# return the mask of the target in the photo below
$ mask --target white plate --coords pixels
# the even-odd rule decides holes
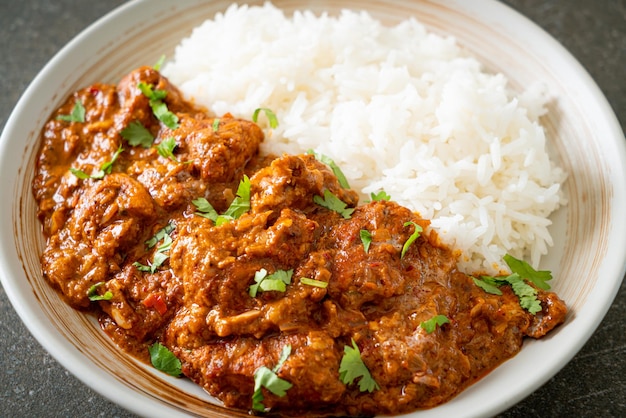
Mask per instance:
[[[626,260],[626,154],[624,136],[608,103],[587,73],[557,42],[530,21],[502,4],[490,0],[456,1],[364,0],[326,1],[276,0],[274,4],[288,11],[305,8],[335,12],[341,8],[364,9],[390,25],[412,14],[433,32],[456,36],[458,43],[470,50],[491,70],[504,73],[515,87],[542,80],[557,97],[543,121],[556,159],[570,173],[565,188],[570,204],[553,215],[555,244],[542,265],[554,272],[553,289],[566,301],[571,311],[565,324],[542,341],[527,341],[520,353],[454,399],[436,408],[410,414],[417,417],[452,416],[490,416],[512,406],[555,375],[587,341],[608,310],[624,275]],[[41,128],[52,111],[65,100],[70,92],[95,82],[116,83],[121,76],[140,65],[153,63],[163,53],[171,56],[175,45],[196,25],[229,7],[230,1],[182,0],[141,0],[125,4],[86,29],[55,56],[28,87],[8,121],[0,141],[0,230],[0,273],[6,293],[31,333],[63,366],[95,390],[133,412],[147,416],[233,416],[218,406],[210,406],[211,398],[188,380],[168,378],[118,351],[91,318],[69,308],[41,276],[39,258],[43,243],[30,186]]]

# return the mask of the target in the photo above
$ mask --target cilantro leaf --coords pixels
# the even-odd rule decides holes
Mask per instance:
[[[156,147],[158,154],[165,158],[168,158],[176,162],[179,162],[174,156],[173,152],[177,145],[176,141],[174,137],[168,137],[160,142]]]
[[[153,65],[153,69],[157,71],[160,71],[161,68],[164,63],[166,58],[165,54],[164,54],[162,55],[161,55],[158,61]]]
[[[111,291],[107,291],[102,295],[98,295],[97,290],[100,286],[104,285],[104,282],[98,282],[90,287],[88,290],[87,295],[90,301],[95,301],[108,300],[112,299],[113,295]]]
[[[521,307],[534,315],[542,310],[541,303],[537,296],[538,292],[536,288],[527,283],[526,279],[540,289],[547,290],[551,288],[547,282],[552,279],[552,275],[550,271],[537,271],[525,261],[515,258],[507,253],[503,258],[511,270],[512,274],[502,278],[487,276],[481,276],[481,280],[473,278],[474,283],[489,293],[497,294],[501,294],[500,290],[496,287],[506,284],[510,285],[514,293],[518,298]]]
[[[441,326],[445,324],[450,322],[448,318],[444,315],[436,315],[428,320],[420,323],[420,327],[422,328],[429,334],[435,331],[436,326]]]
[[[413,233],[407,240],[404,244],[401,253],[401,258],[403,258],[408,250],[411,244],[419,237],[421,232],[423,231],[422,227],[414,222],[410,221],[404,223],[404,226],[414,225],[414,231]]]
[[[203,217],[210,219],[215,223],[219,215],[210,203],[204,198],[198,198],[192,201],[197,210],[196,214]]]
[[[158,370],[178,378],[182,373],[182,363],[167,347],[157,342],[152,345],[148,348],[152,365]]]
[[[364,249],[365,253],[368,253],[370,245],[372,241],[372,237],[370,232],[369,231],[365,229],[361,229],[360,232],[360,238],[362,242]]]
[[[73,122],[84,123],[85,121],[85,108],[80,100],[76,100],[72,112],[68,115],[58,115],[57,120],[69,122]]]
[[[163,101],[158,100],[156,101],[150,101],[150,105],[152,109],[154,114],[158,120],[164,123],[168,128],[173,129],[177,129],[179,126],[179,120],[177,115],[170,111],[167,106]]]
[[[218,132],[219,128],[220,120],[220,118],[215,118],[213,121],[212,126],[213,132]]]
[[[325,288],[328,286],[328,282],[326,282],[318,280],[305,277],[301,277],[300,280],[301,283],[307,285],[320,288]]]
[[[286,292],[286,285],[290,284],[293,272],[293,270],[280,270],[268,275],[266,269],[261,269],[255,273],[254,279],[255,283],[249,287],[249,295],[252,297],[256,297],[259,291],[273,291]]]
[[[163,90],[154,90],[152,85],[147,83],[143,82],[139,82],[137,86],[144,96],[145,96],[152,101],[156,101],[164,99],[167,95],[167,91]]]
[[[166,226],[158,230],[156,233],[152,238],[145,242],[146,246],[150,248],[154,247],[158,242],[164,239],[165,235],[169,235],[175,229],[175,225],[173,222],[169,222]]]
[[[149,148],[152,144],[154,140],[154,137],[150,131],[142,125],[139,121],[135,120],[127,125],[121,132],[120,130],[120,135],[132,146],[137,146],[139,145],[145,148]]]
[[[102,164],[99,171],[103,172],[102,177],[106,174],[110,174],[112,170],[113,165],[118,158],[119,156],[124,150],[121,145],[120,145],[116,151],[115,152],[110,161],[108,161]]]
[[[313,199],[315,203],[330,210],[337,212],[341,215],[346,219],[350,218],[355,209],[353,208],[347,208],[347,204],[342,201],[331,192],[327,189],[325,189],[323,198],[317,195]]]
[[[169,110],[166,104],[162,101],[167,95],[167,91],[163,90],[154,90],[152,85],[147,84],[144,82],[139,82],[138,87],[142,94],[149,99],[149,103],[155,117],[169,128],[173,130],[179,128],[179,120],[177,116]]]
[[[377,201],[390,201],[392,197],[383,190],[381,190],[377,193],[372,192],[371,194],[370,194],[372,202]]]
[[[253,112],[252,119],[253,123],[257,123],[259,113],[262,111],[264,112],[268,120],[270,127],[273,129],[277,128],[279,124],[278,125],[278,120],[276,116],[272,110],[267,108],[258,108]]]
[[[367,391],[371,393],[376,389],[381,389],[372,377],[369,370],[364,363],[361,357],[360,351],[354,339],[352,339],[352,347],[348,346],[349,345],[344,346],[344,354],[341,361],[339,370],[340,380],[347,385],[353,383],[355,379],[360,378],[359,383],[359,390],[362,392]]]
[[[110,174],[112,170],[113,165],[119,156],[124,150],[121,145],[120,145],[112,157],[110,161],[105,162],[100,166],[99,170],[95,171],[90,175],[79,169],[73,168],[70,167],[69,171],[74,175],[80,179],[86,179],[90,178],[95,179],[102,179],[106,174]]]
[[[262,402],[264,399],[261,389],[265,388],[275,395],[281,397],[285,396],[287,391],[293,386],[290,382],[278,377],[276,373],[278,372],[291,353],[291,345],[287,345],[283,347],[280,359],[273,369],[270,369],[265,366],[262,366],[254,372],[254,392],[252,398],[253,404],[251,409],[262,412],[265,411],[265,407]]]
[[[73,175],[80,179],[86,179],[90,178],[90,175],[87,174],[83,171],[82,170],[70,167],[69,170]]]
[[[508,254],[506,254],[503,258],[513,273],[517,273],[521,278],[531,281],[534,285],[543,290],[547,290],[550,289],[550,285],[546,281],[552,280],[552,275],[550,271],[536,271],[531,265]]]
[[[472,278],[475,284],[486,292],[492,294],[498,295],[502,295],[502,293],[498,287],[499,286],[498,281],[495,281],[493,277],[487,276],[481,276],[481,280],[473,277]]]
[[[345,189],[350,189],[349,184],[344,174],[338,165],[329,157],[320,153],[318,153],[311,149],[309,149],[306,153],[314,155],[317,160],[329,166],[336,177],[340,185]]]
[[[536,298],[537,290],[533,287],[526,283],[524,279],[516,273],[512,274],[505,279],[511,284],[513,292],[518,296],[521,307],[529,311],[533,315],[542,310],[540,301]]]
[[[133,265],[138,268],[139,271],[154,273],[169,257],[167,253],[171,248],[173,241],[169,233],[173,232],[173,227],[168,233],[164,232],[161,234],[157,233],[162,239],[162,244],[157,247],[153,256],[151,264],[147,266],[142,264],[138,262],[134,262]],[[147,241],[154,246],[158,240],[155,241],[154,244],[152,238],[151,240]],[[165,228],[162,230],[165,231]]]
[[[235,198],[229,207],[224,214],[225,217],[230,217],[231,219],[235,219],[239,218],[242,214],[250,210],[250,203],[251,185],[249,177],[246,175],[244,175],[242,180],[240,181]]]

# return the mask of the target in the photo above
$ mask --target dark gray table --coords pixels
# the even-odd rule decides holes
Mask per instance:
[[[41,348],[21,322],[4,293],[0,287],[0,417],[130,417],[134,416],[96,393],[72,376]],[[626,417],[626,283],[625,281],[606,317],[590,340],[573,360],[549,382],[522,402],[504,413],[501,417]],[[0,0],[0,130],[4,126],[12,109],[29,83],[53,55],[67,42],[88,25],[123,2],[119,0]],[[605,94],[620,120],[623,130],[626,124],[626,0],[504,0],[510,5],[543,27],[569,49],[588,70]]]

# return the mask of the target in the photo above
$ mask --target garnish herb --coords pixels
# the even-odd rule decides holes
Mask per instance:
[[[269,126],[273,129],[277,128],[279,124],[276,116],[272,110],[268,108],[258,108],[253,112],[252,119],[253,123],[257,123],[259,113],[262,111],[264,112],[268,120],[269,124]]]
[[[401,258],[403,258],[408,250],[411,244],[419,237],[421,232],[423,231],[422,227],[414,222],[410,221],[404,223],[405,228],[407,226],[413,225],[414,226],[414,230],[413,234],[409,237],[403,246],[401,253]]]
[[[100,286],[104,285],[104,282],[98,282],[90,287],[88,290],[87,295],[90,301],[99,301],[103,300],[106,301],[111,300],[113,296],[112,292],[108,291],[107,291],[102,295],[97,294],[97,290]]]
[[[301,284],[309,285],[315,287],[321,288],[325,288],[328,286],[328,282],[326,282],[318,280],[305,277],[300,278],[300,280]]]
[[[213,121],[212,126],[212,128],[214,132],[218,132],[219,128],[220,120],[219,118],[215,118]]]
[[[275,395],[281,397],[285,396],[287,391],[293,386],[290,382],[278,377],[276,373],[278,372],[291,353],[291,345],[287,345],[283,347],[280,359],[273,369],[270,369],[265,366],[262,366],[254,372],[254,392],[252,398],[252,409],[256,411],[263,412],[265,411],[265,407],[262,402],[264,399],[262,392],[262,388],[265,388]]]
[[[194,200],[193,199],[192,204],[196,207],[197,211],[196,214],[203,217],[210,219],[214,222],[216,222],[219,215],[210,203],[204,198],[198,198]]]
[[[365,229],[361,229],[360,232],[360,238],[362,242],[364,249],[365,253],[368,253],[369,249],[372,239],[371,233],[367,230]]]
[[[166,226],[165,228],[158,232],[156,236],[162,236],[162,244],[157,247],[153,256],[153,259],[150,265],[144,265],[138,262],[134,262],[133,264],[139,271],[146,272],[154,273],[169,257],[168,253],[171,248],[172,242],[173,242],[171,237],[169,234],[173,229],[173,228],[168,232],[163,232],[162,235],[158,235],[161,231],[165,231]],[[154,238],[146,242],[147,245],[152,244],[152,246],[157,244],[152,242]],[[155,241],[159,243],[159,240]]]
[[[238,186],[237,192],[235,198],[226,211],[221,217],[224,217],[226,221],[238,218],[245,213],[250,210],[250,204],[251,184],[248,176],[244,175]],[[219,218],[215,224],[221,224],[220,220]]]
[[[254,279],[255,283],[249,287],[249,295],[252,297],[256,297],[259,291],[273,291],[286,292],[286,285],[290,284],[293,272],[293,270],[280,270],[268,275],[266,269],[261,269],[255,273]]]
[[[164,53],[163,55],[161,55],[158,61],[153,65],[153,69],[157,71],[160,71],[163,64],[164,64],[166,57]]]
[[[352,347],[348,346],[349,345],[344,346],[344,354],[341,361],[339,371],[341,381],[347,385],[353,383],[355,379],[360,378],[358,382],[360,392],[367,391],[371,393],[376,389],[380,389],[380,387],[372,377],[368,369],[364,363],[361,357],[360,351],[354,339],[352,339]]]
[[[162,140],[156,147],[158,154],[165,158],[168,158],[176,162],[178,162],[173,153],[173,152],[177,145],[176,141],[174,137],[169,137]]]
[[[68,115],[58,115],[57,120],[69,122],[73,122],[84,123],[85,121],[85,108],[80,100],[76,100],[72,112]]]
[[[531,281],[535,286],[543,290],[547,290],[550,289],[550,285],[546,281],[552,280],[552,275],[550,271],[536,271],[531,265],[508,254],[506,254],[503,258],[513,273],[519,274],[521,278]]]
[[[127,125],[121,132],[120,130],[120,135],[132,146],[141,146],[145,148],[149,148],[154,143],[154,137],[150,131],[142,125],[139,121],[135,120]]]
[[[163,90],[153,90],[153,86],[145,83],[145,82],[138,83],[138,87],[141,91],[148,99],[154,115],[157,119],[165,124],[169,128],[173,130],[178,128],[178,117],[168,109],[163,100],[167,95],[167,91]]]
[[[537,290],[526,282],[527,280],[539,288],[546,290],[551,287],[545,282],[552,279],[551,271],[537,271],[525,261],[516,258],[506,253],[504,260],[512,271],[511,275],[502,277],[482,276],[479,278],[473,278],[474,283],[488,293],[499,295],[503,294],[498,287],[504,285],[510,285],[515,295],[518,296],[521,307],[529,311],[533,315],[542,310],[541,304],[537,297]]]
[[[244,175],[243,179],[240,181],[235,198],[227,210],[221,215],[219,215],[209,202],[204,198],[198,198],[192,201],[197,210],[196,214],[205,217],[214,221],[216,226],[218,226],[230,221],[238,218],[250,209],[250,202],[251,184],[248,176]]]
[[[441,326],[445,324],[450,322],[448,318],[444,315],[436,315],[428,320],[420,323],[420,327],[426,331],[429,334],[435,331],[436,326]]]
[[[500,285],[498,280],[493,277],[489,276],[481,276],[481,279],[479,279],[472,277],[473,280],[476,285],[481,288],[486,292],[492,294],[498,295],[502,295],[501,290],[497,287]]]
[[[148,348],[152,365],[158,370],[178,378],[182,373],[182,363],[167,347],[157,342],[152,345]]]
[[[329,157],[320,153],[318,153],[311,149],[309,149],[306,153],[314,155],[317,160],[329,166],[336,177],[341,186],[345,189],[350,189],[349,184],[344,174],[338,165]]]
[[[392,197],[383,190],[382,190],[377,193],[372,192],[370,195],[371,196],[371,200],[372,202],[377,201],[390,201]]]
[[[158,230],[154,236],[150,239],[145,242],[145,244],[148,248],[152,248],[160,241],[164,239],[166,235],[168,235],[172,232],[173,232],[175,228],[175,223],[171,222],[164,227]]]
[[[69,168],[70,172],[80,179],[86,179],[90,178],[95,179],[102,179],[106,174],[110,174],[112,170],[113,165],[119,156],[124,150],[121,144],[114,154],[111,160],[104,163],[100,166],[99,170],[90,175],[86,174],[84,171],[73,168]]]
[[[338,198],[331,192],[327,188],[324,191],[324,199],[318,195],[314,196],[314,202],[321,206],[333,211],[337,212],[342,215],[345,219],[349,219],[355,208],[347,208],[347,204],[342,201]]]

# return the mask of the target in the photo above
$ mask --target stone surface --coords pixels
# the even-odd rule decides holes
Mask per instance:
[[[0,289],[0,417],[135,417],[128,412],[102,397],[71,375],[48,354],[42,348],[23,325],[7,298],[4,289]],[[520,417],[626,417],[626,282],[624,282],[607,315],[586,345],[558,374],[530,396],[500,415],[507,418]],[[84,28],[123,2],[119,0],[102,0],[91,2],[76,0],[0,0],[0,93],[0,130],[4,127],[12,109],[29,83],[56,52]],[[585,67],[601,88],[617,115],[624,130],[626,123],[626,0],[503,0],[509,5],[538,24],[563,44]]]

